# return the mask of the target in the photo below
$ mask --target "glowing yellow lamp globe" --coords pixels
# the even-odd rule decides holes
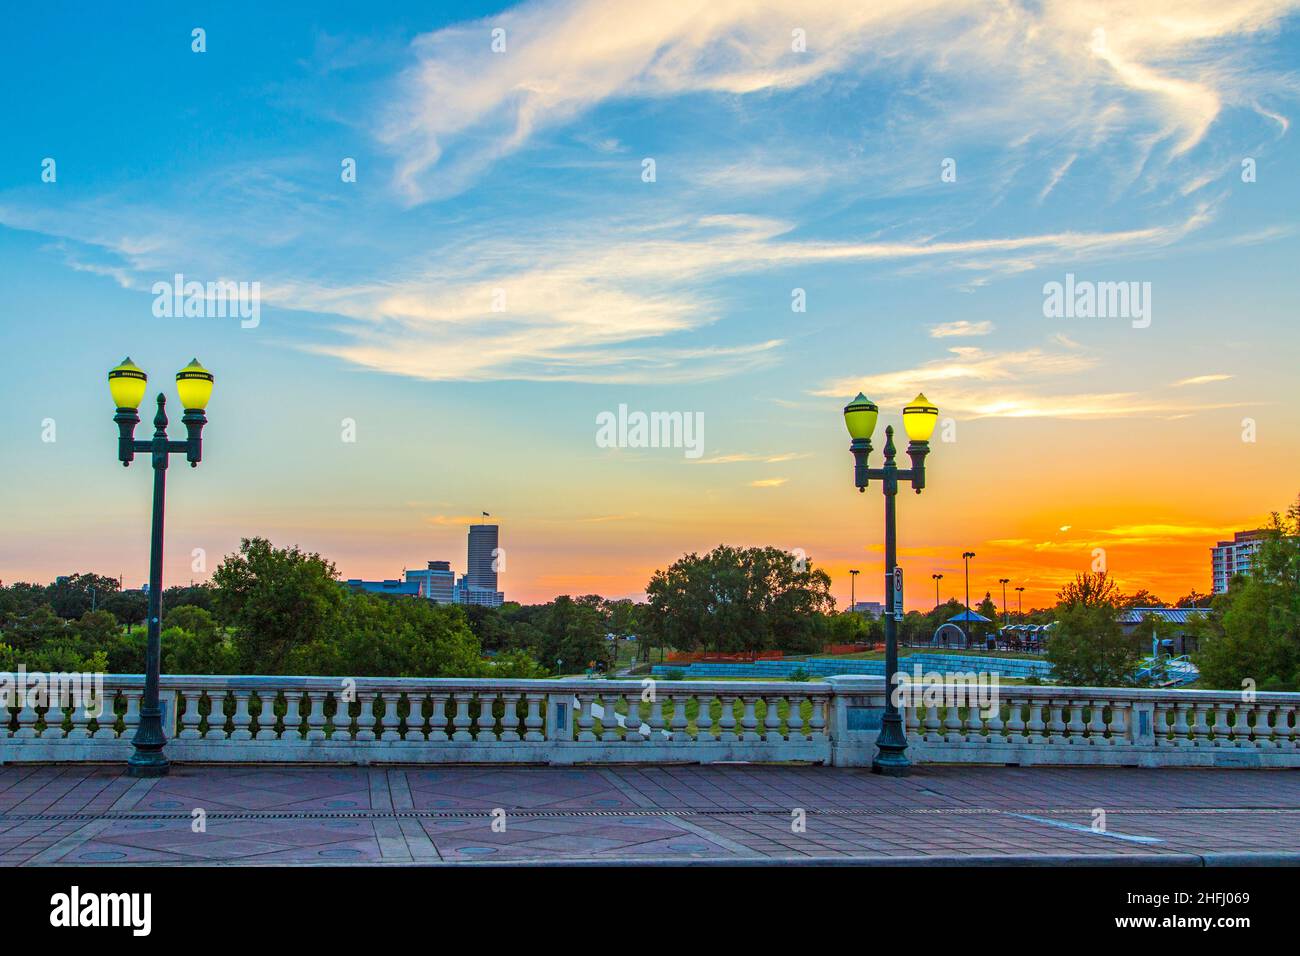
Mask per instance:
[[[878,414],[878,406],[860,392],[855,399],[845,406],[844,411],[845,424],[850,434],[853,439],[869,439],[872,435],[877,422]]]
[[[918,442],[928,442],[936,426],[939,412],[938,407],[928,401],[922,392],[903,411],[903,420],[904,428],[910,440]]]
[[[183,409],[204,411],[210,398],[215,377],[195,359],[176,374],[177,389]]]
[[[147,388],[147,374],[137,366],[127,357],[107,374],[111,396],[117,408],[128,409],[139,409]]]

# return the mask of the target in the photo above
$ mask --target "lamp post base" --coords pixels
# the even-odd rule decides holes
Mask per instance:
[[[170,763],[167,757],[159,752],[149,752],[135,751],[128,760],[127,775],[133,778],[154,778],[166,776],[170,768]]]
[[[872,760],[871,772],[885,776],[898,777],[909,776],[911,768],[911,763],[906,757],[900,754],[879,754]]]

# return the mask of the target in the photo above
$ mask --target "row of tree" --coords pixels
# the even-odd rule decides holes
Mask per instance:
[[[223,560],[208,585],[168,589],[164,595],[164,667],[168,672],[360,674],[400,676],[529,676],[614,664],[619,640],[636,637],[644,659],[653,649],[814,653],[829,644],[880,643],[883,623],[855,613],[835,613],[828,575],[804,557],[774,548],[719,547],[704,555],[688,554],[651,577],[645,603],[568,595],[542,605],[509,604],[497,609],[452,606],[354,592],[341,584],[335,566],[322,556],[252,538]],[[1234,580],[1228,592],[1211,600],[1193,591],[1177,605],[1207,607],[1207,615],[1189,628],[1201,640],[1197,661],[1206,687],[1239,687],[1247,680],[1262,689],[1300,689],[1300,500],[1283,516],[1275,515],[1251,575]],[[78,573],[46,586],[23,584],[0,587],[0,669],[137,671],[143,670],[145,595],[121,590],[112,578]],[[1117,621],[1125,608],[1165,605],[1145,590],[1125,596],[1105,573],[1080,575],[1058,593],[1055,607],[1027,612],[1029,623],[1056,623],[1047,650],[1059,680],[1074,684],[1111,685],[1129,683],[1157,620],[1127,636]],[[898,628],[903,643],[924,643],[941,624],[964,609],[951,600],[928,612],[908,611]],[[1000,614],[987,592],[976,610],[996,623]]]

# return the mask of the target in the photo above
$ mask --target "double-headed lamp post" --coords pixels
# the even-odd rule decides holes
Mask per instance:
[[[943,579],[944,575],[941,573],[932,573],[932,578],[935,582],[936,592],[936,600],[935,607],[939,607],[940,601],[939,582]]]
[[[1000,578],[999,582],[1002,586],[1003,594],[1004,627],[1008,625],[1009,621],[1007,605],[1007,589],[1006,587],[1010,580],[1007,578]]]
[[[858,569],[850,569],[849,571],[851,582],[851,590],[850,613],[856,613],[855,583],[856,577],[860,572]]]
[[[1018,586],[1014,589],[1018,592],[1018,623],[1023,624],[1023,611],[1022,598],[1025,587],[1023,586]]]
[[[139,725],[133,741],[134,751],[128,762],[128,775],[134,777],[156,777],[167,775],[169,763],[163,752],[166,740],[163,732],[159,694],[163,539],[165,476],[171,453],[183,453],[194,468],[202,458],[202,430],[207,421],[204,412],[212,391],[214,377],[195,360],[176,374],[178,395],[185,410],[182,420],[188,433],[185,441],[169,441],[166,431],[165,394],[158,393],[154,436],[149,440],[136,440],[133,433],[140,420],[138,410],[147,389],[147,375],[128,358],[108,373],[109,388],[117,409],[114,419],[119,428],[118,457],[125,467],[129,465],[137,453],[150,453],[154,475],[145,685]]]
[[[860,492],[864,491],[871,479],[880,481],[885,499],[885,566],[886,578],[885,647],[886,706],[872,767],[873,772],[890,775],[906,775],[910,764],[906,756],[906,737],[894,695],[898,669],[896,612],[901,615],[902,607],[895,607],[896,529],[895,501],[900,481],[909,481],[918,495],[925,486],[924,462],[929,450],[929,441],[938,420],[938,409],[921,394],[903,409],[903,426],[910,440],[907,451],[913,467],[903,470],[897,467],[892,425],[886,429],[885,458],[883,468],[870,468],[871,438],[878,419],[878,406],[861,393],[844,409],[845,422],[852,439],[850,449],[855,461],[854,482]]]

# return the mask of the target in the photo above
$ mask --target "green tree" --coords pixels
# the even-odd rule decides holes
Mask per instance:
[[[647,587],[644,629],[658,644],[685,650],[703,648],[725,652],[753,652],[770,649],[812,653],[824,645],[827,634],[825,616],[833,607],[829,576],[809,561],[773,547],[741,549],[721,545],[702,557],[689,553],[665,570],[656,571]]]
[[[347,596],[333,564],[317,554],[301,552],[298,548],[276,549],[265,538],[242,539],[239,553],[226,556],[214,573],[214,604],[219,622],[233,629],[234,644],[243,672],[282,673],[292,653],[299,648],[337,640]]]
[[[1227,593],[1215,597],[1207,617],[1195,625],[1200,651],[1192,657],[1201,672],[1201,683],[1208,688],[1239,689],[1251,680],[1259,690],[1300,690],[1300,497],[1283,516],[1275,513],[1248,575],[1234,578]]]
[[[78,573],[58,578],[47,590],[47,602],[54,613],[66,619],[76,619],[92,609],[99,609],[108,598],[120,590],[117,579],[91,573],[87,574]]]
[[[1127,686],[1133,684],[1143,645],[1141,637],[1125,635],[1118,621],[1121,596],[1113,581],[1103,572],[1087,572],[1078,575],[1059,592],[1055,626],[1047,643],[1046,655],[1053,668],[1053,676],[1059,683],[1076,686]]]

